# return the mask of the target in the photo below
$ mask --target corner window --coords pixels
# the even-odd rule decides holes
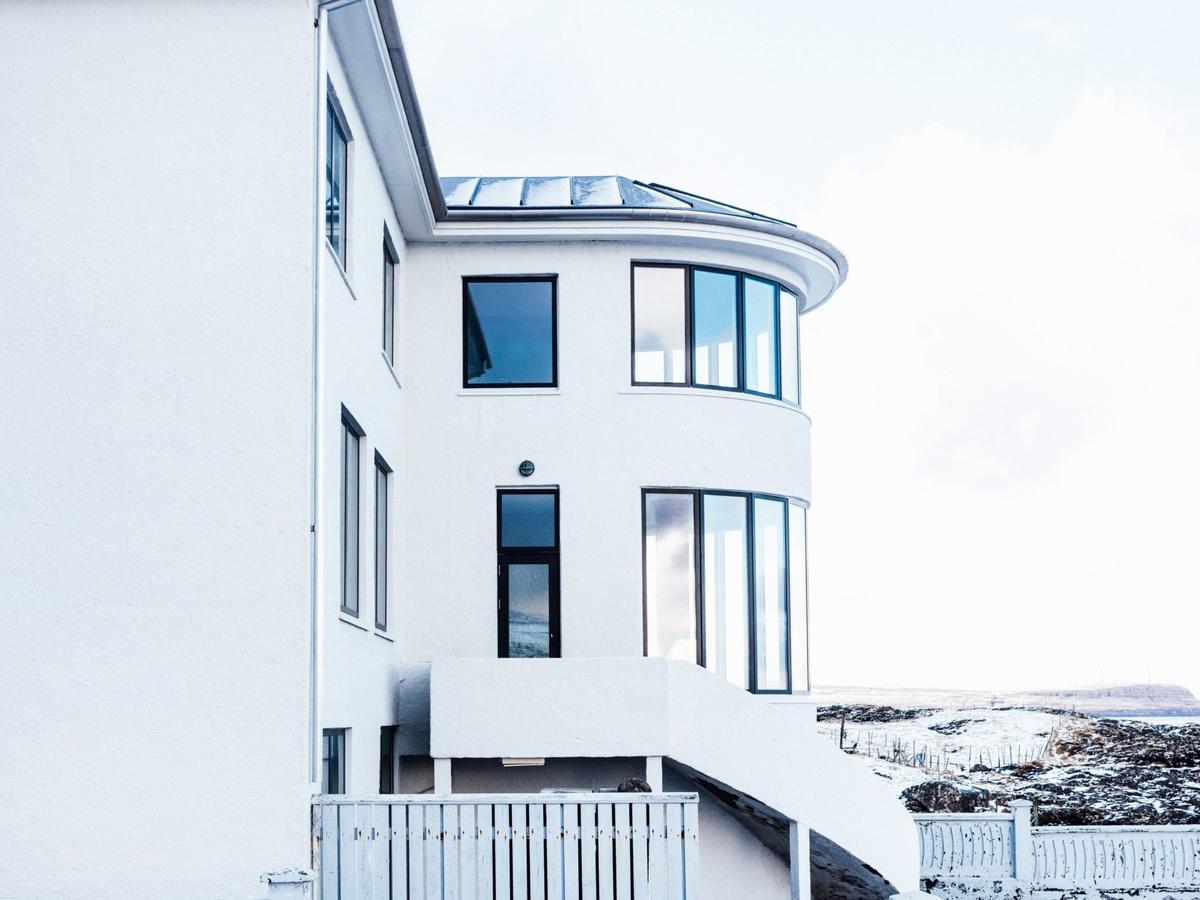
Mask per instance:
[[[382,286],[382,307],[383,311],[382,334],[382,350],[389,364],[395,366],[395,305],[396,271],[399,257],[385,228],[382,252],[383,261]]]
[[[558,492],[554,489],[500,490],[497,497],[498,523],[498,651],[500,657],[557,657],[561,655],[560,624],[558,515]]]
[[[375,624],[380,631],[386,631],[388,626],[388,527],[389,505],[389,485],[391,469],[383,458],[376,452],[375,459]]]
[[[557,383],[556,312],[556,278],[552,276],[533,277],[464,277],[463,347],[463,387],[554,387]]]
[[[345,762],[347,729],[324,729],[322,733],[322,786],[321,790],[323,794],[346,794]]]
[[[347,219],[348,159],[348,131],[332,100],[327,106],[326,179],[325,215],[326,219],[325,236],[342,266],[346,268],[347,256],[346,223]]]
[[[341,559],[341,611],[357,617],[359,613],[359,494],[360,442],[365,433],[350,414],[343,408],[342,422],[341,483],[341,525],[340,529]]]
[[[752,393],[799,405],[799,359],[798,318],[802,305],[798,296],[774,282],[742,273],[686,265],[635,263],[632,267],[633,300],[632,383],[636,385],[676,385]]]
[[[743,689],[763,693],[783,693],[808,687],[804,585],[804,507],[775,496],[718,491],[647,489],[643,492],[646,655],[697,662]]]

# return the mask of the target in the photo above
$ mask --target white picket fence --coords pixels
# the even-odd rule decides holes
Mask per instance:
[[[320,900],[592,900],[694,900],[699,897],[698,836],[698,799],[695,793],[649,794],[553,794],[526,795],[393,795],[362,797],[323,795],[313,801],[313,824]]]
[[[1105,826],[1085,827],[1032,825],[1030,805],[1015,803],[1012,814],[941,814],[913,816],[918,827],[922,877],[941,885],[1010,879],[1033,890],[1092,889],[1135,892],[1162,889],[1185,894],[1200,894],[1200,826]]]

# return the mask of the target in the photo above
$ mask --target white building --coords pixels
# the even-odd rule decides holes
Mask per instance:
[[[698,792],[701,897],[808,897],[810,870],[858,882],[864,898],[917,887],[915,827],[886,789],[816,736],[808,690],[805,570],[810,424],[800,405],[797,318],[827,300],[846,275],[840,252],[789,224],[669,188],[614,177],[438,178],[388,0],[69,3],[27,1],[0,5],[5,222],[0,372],[7,426],[0,447],[0,592],[6,615],[0,634],[0,898],[261,898],[266,870],[332,865],[313,836],[313,795],[327,793],[455,796],[608,790],[637,777],[659,792]]]

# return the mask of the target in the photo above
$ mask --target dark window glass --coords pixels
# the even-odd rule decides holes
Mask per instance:
[[[342,557],[341,561],[342,591],[341,609],[357,617],[359,609],[359,494],[360,440],[362,433],[351,419],[343,417],[342,425],[341,528]]]
[[[513,491],[500,493],[500,543],[503,548],[552,548],[557,546],[557,493]]]
[[[393,725],[380,727],[379,785],[379,794],[388,794],[395,793],[398,784],[397,771],[398,758],[396,754],[395,742],[398,728]]]
[[[692,493],[646,493],[645,498],[645,532],[644,536],[647,652],[649,656],[697,662],[695,541],[695,499]]]
[[[388,503],[389,479],[390,469],[382,458],[377,455],[375,466],[375,622],[377,629],[386,630],[388,622]]]
[[[327,114],[326,179],[326,236],[337,257],[344,267],[346,263],[346,234],[347,204],[346,200],[347,182],[347,137],[334,107],[330,103]]]
[[[345,770],[345,755],[346,729],[324,729],[322,735],[322,794],[342,794],[346,793]]]
[[[395,321],[395,281],[397,261],[390,242],[385,234],[383,245],[383,333],[382,337],[383,351],[389,363],[394,365]]]
[[[695,385],[729,388],[738,388],[737,276],[729,273],[694,270],[693,275],[693,329],[694,381]]]
[[[778,392],[776,373],[777,360],[776,347],[776,314],[775,284],[746,276],[744,280],[743,322],[745,373],[745,387],[747,391],[775,396]]]
[[[552,278],[522,280],[466,280],[464,307],[464,385],[469,386],[551,386],[556,385],[555,283]]]
[[[682,267],[634,266],[634,381],[638,383],[659,384],[685,384],[687,380],[686,320],[687,316],[686,289],[686,269]]]

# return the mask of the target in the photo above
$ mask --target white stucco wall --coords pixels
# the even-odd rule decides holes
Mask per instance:
[[[630,261],[671,260],[739,268],[787,279],[791,275],[749,255],[685,245],[582,243],[410,245],[406,258],[403,416],[415,425],[404,434],[406,539],[400,555],[405,579],[400,650],[406,660],[427,660],[437,656],[483,656],[496,654],[496,487],[554,485],[560,487],[562,650],[563,657],[642,656],[641,488],[671,486],[765,492],[809,499],[809,420],[802,412],[779,402],[725,392],[630,387]],[[462,276],[525,273],[558,275],[558,389],[462,389]],[[535,461],[537,473],[523,479],[516,470],[521,459]]]
[[[320,493],[318,517],[318,539],[322,672],[320,699],[321,728],[348,728],[347,793],[377,793],[379,789],[379,729],[399,722],[395,705],[401,658],[395,639],[409,630],[403,603],[413,571],[400,565],[401,548],[410,539],[413,527],[406,484],[412,465],[402,386],[407,363],[402,340],[408,326],[402,311],[407,302],[407,251],[357,101],[346,80],[336,47],[330,40],[322,55],[328,77],[349,126],[351,140],[346,269],[322,239],[319,256],[322,289],[319,376]],[[360,443],[359,530],[359,617],[341,613],[341,411],[344,406],[366,432]],[[386,630],[375,628],[374,552],[375,518],[374,456],[377,451],[392,468],[389,519],[389,622]],[[383,352],[383,242],[385,226],[399,257],[395,365],[390,366]]]
[[[7,775],[0,779],[0,898],[239,898],[264,896],[260,872],[308,862],[307,704],[309,612],[309,498],[313,32],[311,10],[301,0],[224,3],[29,3],[0,4],[0,72],[5,89],[0,125],[5,227],[0,247],[0,386],[5,418],[0,452],[0,750]]]

